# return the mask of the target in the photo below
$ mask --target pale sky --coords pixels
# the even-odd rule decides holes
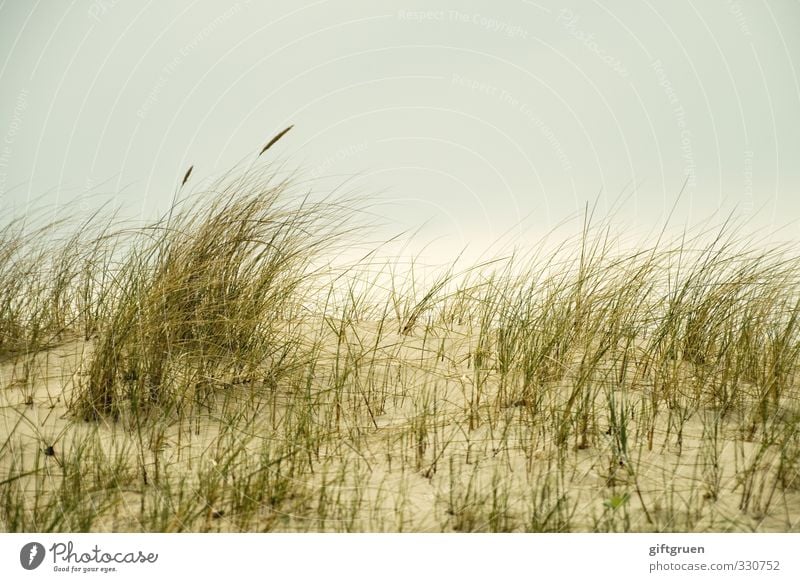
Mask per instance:
[[[800,240],[800,46],[800,3],[796,0],[615,1],[319,0],[214,2],[210,1],[52,0],[0,0],[0,213],[20,215],[35,205],[59,211],[90,193],[86,208],[107,199],[142,217],[163,212],[186,169],[193,164],[195,188],[240,162],[248,163],[271,136],[291,123],[296,126],[269,154],[308,177],[319,178],[316,189],[331,188],[349,177],[348,186],[379,198],[388,234],[424,224],[421,236],[440,241],[441,249],[482,246],[508,232],[534,238],[599,197],[602,215],[622,192],[630,194],[617,221],[626,228],[652,229],[662,222],[686,179],[689,184],[672,220],[686,226],[731,209],[760,229],[788,226],[788,237]]]

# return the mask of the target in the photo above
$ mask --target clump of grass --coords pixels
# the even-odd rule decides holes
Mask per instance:
[[[115,242],[106,236],[114,218],[102,219],[100,210],[78,223],[69,217],[44,223],[34,210],[28,218],[12,220],[0,228],[0,361],[17,358],[51,348],[72,335],[81,335],[88,340],[93,335],[99,322],[104,318],[112,272],[111,262],[115,252]]]
[[[75,398],[74,407],[85,419],[106,415],[118,416],[132,408],[142,411],[155,407],[174,412],[189,404],[208,405],[215,392],[235,384],[269,385],[297,363],[298,338],[292,334],[291,322],[302,307],[304,286],[314,274],[313,263],[322,249],[330,250],[337,233],[334,227],[343,209],[328,204],[285,201],[289,185],[285,182],[272,184],[253,179],[220,185],[208,196],[186,206],[178,205],[162,220],[138,230],[127,244],[126,259],[115,279],[114,305],[99,333],[86,382]]]
[[[57,331],[62,314],[55,289],[48,281],[47,272],[52,252],[47,246],[46,241],[58,225],[31,227],[23,220],[15,220],[4,226],[0,232],[0,358],[6,359],[21,354],[35,352],[48,345],[50,337]]]

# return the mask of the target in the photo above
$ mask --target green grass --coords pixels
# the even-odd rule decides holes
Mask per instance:
[[[9,531],[800,531],[800,408],[797,379],[800,350],[800,258],[791,248],[764,248],[727,224],[626,250],[609,234],[611,226],[585,218],[578,233],[547,252],[543,246],[464,268],[458,259],[438,270],[414,265],[400,272],[396,258],[379,259],[379,244],[353,264],[341,265],[340,255],[363,242],[359,200],[312,200],[287,183],[259,170],[228,179],[176,203],[164,218],[136,228],[100,211],[87,220],[38,225],[16,221],[0,229],[0,530]]]

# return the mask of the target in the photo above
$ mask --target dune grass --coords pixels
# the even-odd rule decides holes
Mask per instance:
[[[21,531],[800,531],[800,406],[796,373],[800,362],[800,257],[791,249],[756,246],[728,224],[624,251],[607,227],[586,218],[578,233],[550,251],[519,252],[465,269],[454,263],[432,274],[418,267],[401,272],[374,252],[353,265],[336,265],[337,256],[357,240],[358,202],[298,196],[293,185],[258,171],[218,183],[204,193],[184,197],[161,219],[137,228],[100,212],[86,220],[40,226],[14,221],[0,231],[0,530]]]

